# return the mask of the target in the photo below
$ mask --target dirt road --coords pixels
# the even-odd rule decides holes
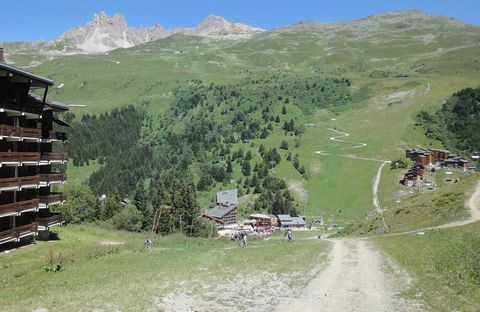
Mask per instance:
[[[418,303],[400,298],[398,293],[409,284],[409,278],[407,274],[384,258],[367,240],[333,240],[333,248],[331,252],[329,262],[323,271],[311,281],[297,298],[288,299],[277,306],[274,311],[280,312],[285,311],[319,311],[326,312],[333,311],[380,312],[420,311],[421,309]],[[387,270],[395,273],[386,273]]]

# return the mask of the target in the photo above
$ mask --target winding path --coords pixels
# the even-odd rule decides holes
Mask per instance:
[[[341,135],[338,136],[330,137],[329,140],[345,143],[356,144],[355,146],[343,148],[344,149],[354,149],[364,147],[368,145],[366,143],[350,141],[339,139],[340,138],[346,137],[350,136],[350,134],[331,128],[326,128],[326,129],[337,133]]]
[[[441,225],[432,227],[423,228],[411,231],[393,233],[382,235],[385,236],[397,236],[410,234],[414,234],[420,232],[434,230],[451,228],[463,226],[474,223],[480,221],[480,179],[477,183],[475,190],[471,197],[466,201],[466,207],[469,209],[470,217],[464,220],[456,221]]]
[[[327,156],[333,156],[361,160],[369,161],[382,162],[373,181],[372,185],[372,189],[373,205],[378,213],[380,213],[384,227],[388,227],[385,223],[383,215],[383,211],[380,205],[380,202],[378,198],[378,189],[381,179],[381,175],[383,167],[387,164],[392,162],[388,160],[381,160],[372,158],[360,157],[353,155],[340,155],[332,154],[321,151],[316,151],[315,153],[320,155]],[[329,128],[324,128],[326,129],[335,132],[339,134],[338,136],[334,136],[329,138],[330,140],[343,143],[353,144],[353,146],[342,148],[339,150],[354,149],[361,148],[367,146],[367,143],[350,141],[341,139],[342,138],[350,136],[350,134],[345,132],[339,131],[335,129]]]

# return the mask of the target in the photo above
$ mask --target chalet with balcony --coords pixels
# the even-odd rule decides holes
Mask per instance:
[[[469,166],[469,162],[463,158],[447,150],[437,149],[411,148],[413,149],[407,149],[405,156],[416,163],[425,166],[453,167],[455,167],[466,170]]]
[[[68,110],[66,105],[47,99],[48,90],[54,83],[53,81],[7,64],[3,61],[3,51],[0,47],[0,244],[19,241],[34,237],[40,234],[47,234],[50,227],[62,224],[64,220],[63,215],[51,212],[54,206],[63,204],[65,200],[63,193],[56,193],[51,191],[52,185],[66,183],[66,174],[59,171],[59,165],[66,164],[68,157],[64,152],[54,152],[54,144],[62,144],[57,142],[67,142],[66,133],[59,131],[54,131],[53,123],[63,126],[69,126],[57,117],[58,113]]]
[[[213,221],[220,225],[225,225],[232,224],[237,222],[238,195],[237,189],[232,189],[234,190],[229,190],[218,192],[216,198],[216,206],[207,212],[202,216]]]

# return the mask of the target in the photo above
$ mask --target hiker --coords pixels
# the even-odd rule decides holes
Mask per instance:
[[[288,228],[285,233],[284,239],[285,238],[287,238],[288,241],[292,241],[293,240],[293,236],[292,231],[290,228]]]
[[[247,236],[246,232],[241,232],[240,237],[241,235],[241,241],[243,246],[246,246],[247,244]]]
[[[148,237],[146,237],[144,243],[145,247],[148,249],[152,248],[153,245],[152,240]]]

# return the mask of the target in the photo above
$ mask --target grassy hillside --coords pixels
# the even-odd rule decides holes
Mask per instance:
[[[378,234],[386,232],[392,232],[390,233],[409,231],[435,226],[458,220],[468,219],[469,215],[469,211],[465,204],[467,200],[471,195],[478,179],[480,175],[476,174],[470,175],[460,174],[460,182],[455,184],[450,183],[434,191],[424,191],[418,195],[415,191],[410,195],[405,187],[405,194],[400,203],[391,206],[387,206],[384,215],[385,222],[388,226],[388,230],[384,229],[380,216],[375,214],[360,222],[354,224],[344,231],[350,235]],[[437,175],[441,176],[441,172]]]
[[[176,292],[186,291],[185,296],[207,295],[213,292],[221,292],[218,285],[242,285],[224,305],[239,307],[257,305],[256,300],[272,301],[275,297],[272,293],[281,289],[289,292],[308,280],[310,271],[325,259],[324,252],[328,250],[327,243],[312,241],[299,241],[291,244],[281,243],[279,236],[269,241],[254,241],[247,247],[241,247],[236,242],[200,239],[189,239],[183,236],[153,237],[154,247],[148,252],[143,247],[144,234],[108,231],[86,226],[69,226],[55,230],[61,240],[41,242],[0,255],[0,283],[2,290],[0,304],[3,311],[30,311],[41,308],[56,311],[100,310],[105,311],[135,311],[161,308],[160,304],[165,297],[174,296]],[[57,272],[46,272],[43,266],[49,266],[49,259],[53,266],[61,262],[61,270]],[[205,298],[211,307],[217,300],[222,300],[222,295],[215,298]],[[245,296],[251,286],[256,288],[257,296]],[[297,263],[302,265],[292,265],[293,260]]]
[[[415,10],[370,17],[342,23],[324,23],[307,22],[263,33],[242,41],[220,41],[181,35],[174,36],[128,49],[119,49],[104,55],[88,55],[66,56],[42,63],[34,70],[53,78],[61,88],[54,89],[51,97],[69,103],[82,104],[88,107],[71,109],[77,114],[101,112],[117,106],[134,104],[143,109],[157,122],[157,116],[164,116],[175,99],[173,88],[184,85],[192,79],[201,80],[205,83],[230,84],[270,75],[288,75],[292,77],[315,76],[329,78],[344,77],[350,79],[353,97],[349,105],[311,112],[303,116],[290,105],[288,118],[295,117],[306,125],[297,150],[300,162],[308,172],[302,177],[286,162],[282,162],[273,173],[286,181],[298,204],[298,209],[310,216],[322,215],[333,222],[346,224],[363,218],[373,210],[371,187],[379,162],[340,157],[345,155],[382,160],[397,159],[402,156],[404,148],[417,145],[438,147],[442,144],[425,137],[422,130],[415,125],[415,116],[422,110],[431,111],[439,108],[444,99],[454,92],[468,86],[477,87],[480,76],[480,65],[477,52],[480,44],[480,29],[447,18],[427,15]],[[384,169],[379,188],[379,199],[383,206],[395,208],[396,193],[401,190],[396,173]],[[283,135],[281,128],[275,128],[266,140],[252,139],[253,147],[248,147],[254,154],[260,142],[268,148],[278,147],[283,139],[292,139]],[[363,148],[349,149],[354,145],[329,140],[335,133],[325,128],[334,128],[350,134],[347,140],[365,143]],[[236,183],[225,185],[219,184],[200,196],[201,206],[209,206],[215,191],[225,187],[233,187]],[[234,178],[241,176],[239,168],[234,166]],[[331,156],[319,155],[316,151],[328,152]],[[198,177],[198,171],[192,167],[192,175]],[[301,106],[306,103],[292,103]]]
[[[414,283],[407,296],[425,301],[433,311],[461,311],[472,312],[480,310],[480,295],[478,291],[480,286],[479,269],[480,258],[479,253],[480,241],[479,234],[480,226],[478,222],[464,227],[426,232],[422,236],[406,235],[393,237],[375,238],[376,244],[381,248],[399,264],[414,275]]]

